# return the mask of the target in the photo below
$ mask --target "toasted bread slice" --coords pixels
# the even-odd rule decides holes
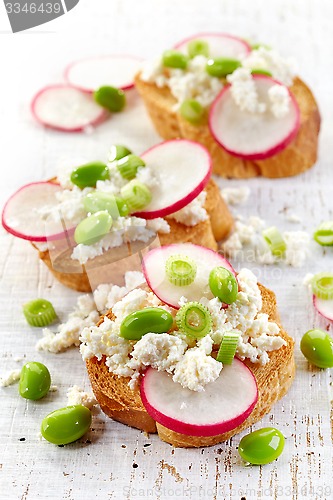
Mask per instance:
[[[194,226],[187,226],[177,222],[173,219],[169,217],[166,218],[171,228],[170,233],[165,234],[161,232],[158,236],[162,245],[174,243],[182,243],[189,242],[217,250],[217,241],[227,237],[231,230],[233,225],[233,219],[226,204],[222,198],[218,187],[212,179],[211,179],[206,187],[207,196],[205,205],[209,218]],[[66,269],[65,262],[63,270],[55,269],[49,251],[41,251],[33,244],[39,253],[39,258],[45,263],[57,280],[66,286],[81,292],[90,292],[93,286],[106,280],[114,282],[112,276],[106,277],[104,273],[100,278],[94,272],[94,276],[83,267],[79,266],[75,271]],[[71,262],[68,254],[69,265]]]
[[[109,372],[104,358],[99,361],[95,357],[86,362],[88,373],[94,393],[102,409],[109,417],[120,422],[150,433],[157,433],[162,440],[177,447],[194,447],[209,446],[227,440],[234,435],[254,424],[270,411],[272,406],[282,397],[286,394],[294,378],[295,366],[293,350],[294,340],[281,328],[280,335],[285,339],[287,344],[279,349],[270,353],[270,362],[264,366],[245,361],[254,373],[258,384],[259,398],[256,406],[251,414],[242,425],[227,433],[209,437],[196,437],[184,435],[170,430],[157,423],[149,416],[144,407],[141,400],[139,389],[131,390],[128,385],[130,378],[120,377]],[[279,317],[274,293],[260,284],[263,301],[263,311],[269,315],[270,320],[279,323]],[[111,310],[106,314],[110,319],[114,318]],[[103,322],[103,317],[99,323]]]
[[[271,178],[294,176],[308,169],[315,163],[317,158],[318,138],[320,126],[320,116],[317,104],[311,91],[301,79],[295,78],[294,82],[290,89],[293,93],[298,103],[301,114],[301,123],[299,131],[296,137],[288,147],[281,152],[267,159],[258,161],[250,161],[235,157],[226,152],[215,140],[211,134],[207,123],[199,126],[190,124],[173,108],[176,102],[168,87],[158,88],[155,84],[143,82],[140,78],[140,73],[135,79],[137,89],[144,101],[148,112],[158,133],[165,139],[183,138],[193,140],[202,144],[206,147],[212,156],[214,173],[227,178],[248,178],[260,175]]]

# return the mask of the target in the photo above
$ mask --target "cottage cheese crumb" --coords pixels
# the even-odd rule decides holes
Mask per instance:
[[[216,361],[213,357],[206,355],[204,350],[199,347],[195,347],[187,350],[179,363],[176,365],[173,377],[173,381],[180,383],[183,387],[191,390],[200,392],[204,390],[205,385],[216,380],[218,377],[222,369],[222,363]]]
[[[273,114],[276,118],[282,118],[288,114],[290,105],[291,98],[288,90],[285,86],[277,85],[273,85],[268,91],[268,95],[271,105],[270,107]]]
[[[295,61],[291,58],[284,58],[276,51],[264,47],[260,47],[256,50],[254,50],[242,61],[243,67],[251,69],[261,69],[269,71],[272,73],[273,78],[278,80],[285,85],[289,86],[292,84],[295,74]]]
[[[231,95],[237,105],[242,111],[246,111],[252,113],[264,113],[266,110],[266,104],[259,102],[257,89],[256,88],[256,84],[251,74],[251,70],[246,68],[240,67],[231,74],[226,77],[231,86]]]
[[[243,187],[237,188],[223,188],[221,191],[221,195],[227,204],[232,205],[240,205],[246,203],[248,199],[250,194],[250,190],[248,187],[244,186]]]
[[[95,307],[95,303],[90,295],[83,295],[78,298],[76,310],[68,316],[68,320],[64,323],[59,325],[57,332],[54,332],[48,328],[43,328],[43,337],[36,343],[36,349],[40,351],[46,351],[54,353],[62,352],[73,345],[77,346],[80,344],[79,337],[82,329],[97,322],[99,318],[99,314]]]
[[[208,219],[208,215],[206,210],[204,207],[206,200],[207,195],[206,191],[202,191],[193,201],[186,206],[180,210],[170,215],[169,217],[175,220],[179,223],[192,227]]]
[[[91,409],[98,404],[96,399],[92,393],[85,392],[83,389],[76,385],[74,385],[68,389],[67,394],[67,406],[78,405],[82,405],[90,409]]]
[[[7,387],[16,383],[20,380],[21,370],[14,370],[0,377],[0,387]]]
[[[222,246],[223,251],[231,258],[241,261],[251,260],[263,264],[275,264],[281,261],[280,257],[274,256],[271,252],[269,247],[262,235],[262,232],[266,225],[265,221],[255,216],[253,216],[244,221],[239,219],[235,222],[235,226],[234,231]],[[294,232],[285,232],[282,234],[286,242],[287,248],[283,259],[286,264],[295,267],[302,267],[309,254],[310,236],[305,232],[298,231]]]

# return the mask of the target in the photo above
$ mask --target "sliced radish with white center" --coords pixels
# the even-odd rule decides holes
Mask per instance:
[[[148,219],[150,219],[167,216],[183,208],[196,198],[204,189],[210,178],[212,170],[211,158],[207,150],[201,145],[193,141],[177,139],[164,142],[153,147],[140,155],[154,175],[155,173],[159,181],[155,186],[151,187],[152,199],[149,205],[135,215]]]
[[[236,273],[229,262],[220,254],[204,247],[188,243],[182,244],[173,244],[154,249],[148,252],[144,257],[142,263],[143,272],[149,287],[161,301],[176,309],[180,309],[179,302],[182,296],[186,297],[188,301],[199,301],[202,297],[213,298],[212,294],[209,287],[209,275],[213,268],[218,267],[223,267],[229,270],[236,276]],[[182,286],[177,286],[170,282],[166,274],[166,263],[169,257],[174,255],[183,255],[194,261],[197,267],[195,279],[190,285]]]
[[[331,321],[333,321],[333,300],[327,300],[321,299],[313,295],[313,302],[316,309],[322,316]]]
[[[51,240],[59,239],[69,232],[63,228],[62,222],[52,222],[48,216],[46,219],[42,212],[47,207],[51,209],[59,204],[56,194],[63,189],[59,185],[49,182],[38,182],[25,185],[12,195],[5,205],[2,214],[2,226],[11,234],[22,239],[38,242],[44,242]]]
[[[70,85],[82,91],[92,93],[100,87],[107,85],[116,87],[125,90],[134,86],[134,76],[139,70],[142,63],[142,59],[136,57],[125,55],[106,55],[108,56],[93,57],[84,59],[74,62],[67,67],[65,71],[65,78]]]
[[[199,33],[184,40],[176,44],[175,48],[180,51],[187,54],[187,47],[189,42],[193,40],[202,40],[208,43],[209,49],[209,57],[214,58],[220,57],[238,59],[245,57],[251,52],[251,46],[244,40],[235,36],[220,33]]]
[[[266,104],[267,111],[260,113],[253,113],[241,110],[232,97],[230,85],[226,86],[217,97],[211,106],[209,118],[209,126],[212,134],[217,142],[231,155],[250,160],[261,160],[278,153],[285,149],[296,136],[300,125],[300,113],[298,105],[294,97],[288,89],[290,100],[288,114],[278,119],[270,110],[269,89],[273,86],[282,84],[265,75],[252,75],[255,81],[259,102]]]
[[[79,132],[90,126],[94,126],[101,122],[107,115],[106,111],[93,101],[91,96],[67,85],[55,85],[46,87],[39,91],[33,99],[31,106],[32,113],[38,122],[47,127],[66,132]]]
[[[140,386],[141,399],[148,413],[155,421],[169,429],[182,434],[194,436],[213,436],[225,433],[241,425],[252,412],[258,400],[258,392],[256,380],[250,369],[239,359],[235,358],[231,365],[224,366],[218,378],[213,382],[207,384],[203,392],[195,392],[183,387],[178,383],[173,381],[171,375],[151,368],[147,369],[142,379]]]

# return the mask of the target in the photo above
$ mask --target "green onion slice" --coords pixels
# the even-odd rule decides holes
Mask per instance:
[[[119,160],[124,157],[129,155],[133,153],[130,149],[123,145],[112,145],[110,149],[108,160],[111,162],[118,160]]]
[[[268,244],[273,255],[278,256],[280,256],[286,251],[287,247],[286,243],[278,229],[273,226],[263,231],[262,234],[264,238]]]
[[[259,68],[255,68],[251,70],[251,74],[256,75],[262,75],[270,77],[272,77],[272,73],[268,70]]]
[[[180,331],[184,332],[187,335],[194,338],[201,338],[207,335],[211,331],[212,327],[212,319],[210,314],[207,308],[198,302],[189,302],[180,308],[176,315],[176,323]]]
[[[55,320],[57,316],[52,304],[48,301],[44,299],[39,298],[31,301],[23,305],[23,312],[26,319],[29,325],[36,327],[44,327],[50,324]]]
[[[117,161],[117,168],[123,178],[130,180],[136,177],[138,169],[146,165],[144,161],[139,157],[133,154],[130,154]]]
[[[216,360],[224,364],[228,365],[232,364],[233,359],[234,359],[238,343],[239,338],[239,334],[236,332],[230,331],[232,332],[225,333],[220,346]]]
[[[322,272],[315,275],[312,279],[311,284],[314,295],[321,299],[325,300],[329,300],[333,299],[333,273],[326,273]]]
[[[322,223],[321,223],[316,230],[314,234],[314,240],[322,246],[332,246],[333,244],[333,221],[327,221]]]
[[[133,179],[121,189],[121,194],[125,202],[128,206],[131,213],[135,212],[143,208],[149,204],[152,200],[152,196],[151,192],[147,186],[140,182],[135,179]]]
[[[166,275],[169,281],[173,284],[177,286],[186,286],[191,284],[194,280],[196,275],[197,269],[196,263],[191,259],[186,256],[182,255],[172,255],[167,259],[165,267]]]

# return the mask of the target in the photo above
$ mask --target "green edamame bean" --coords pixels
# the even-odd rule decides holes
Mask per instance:
[[[94,98],[97,103],[104,108],[111,112],[118,112],[122,111],[126,104],[126,98],[125,94],[122,90],[115,87],[109,86],[103,86],[94,92]]]
[[[184,54],[178,51],[174,50],[168,50],[164,52],[162,60],[163,62],[163,66],[165,67],[182,69],[186,69],[188,62],[188,57]]]
[[[272,73],[268,70],[263,69],[259,68],[256,68],[251,70],[251,74],[256,75],[262,75],[270,77],[272,77]]]
[[[104,163],[100,162],[91,162],[78,167],[72,172],[71,177],[71,182],[77,186],[82,189],[86,187],[95,187],[98,180],[106,181],[110,179],[110,175],[108,167]]]
[[[50,388],[51,382],[51,377],[49,371],[45,365],[41,363],[37,362],[28,362],[23,366],[20,377],[19,386],[19,393],[23,398],[33,400],[38,400],[44,397],[48,392]]]
[[[182,117],[194,125],[198,125],[202,121],[205,111],[203,107],[197,100],[193,99],[186,99],[181,105],[179,110]]]
[[[125,146],[121,145],[112,145],[110,149],[109,158],[110,162],[118,160],[133,153],[132,152],[132,151]]]
[[[221,78],[226,76],[231,73],[241,66],[241,62],[239,60],[228,58],[217,58],[208,60],[206,67],[206,70],[208,74],[214,77]]]
[[[192,40],[188,43],[187,47],[188,53],[190,58],[193,58],[198,55],[202,55],[208,58],[209,54],[209,46],[207,42],[203,40],[197,39],[196,40]]]
[[[173,323],[173,317],[169,312],[161,308],[155,307],[157,308],[146,308],[142,310],[131,313],[122,321],[120,328],[120,336],[129,340],[139,340],[147,333],[167,333],[170,329]]]
[[[109,213],[105,210],[106,211],[100,211],[93,214],[81,221],[76,228],[74,234],[74,239],[77,244],[91,245],[97,242],[105,236],[110,230],[112,226],[112,218]]]
[[[95,191],[97,192],[90,193],[83,199],[83,203],[85,210],[89,213],[95,213],[101,211],[106,211],[110,214],[113,219],[117,219],[119,216],[124,217],[129,214],[129,210],[125,202],[121,197],[115,196],[110,193]]]
[[[130,154],[117,161],[117,168],[123,178],[130,180],[136,177],[138,169],[141,167],[145,167],[145,162],[139,157],[133,154]]]
[[[82,405],[75,405],[56,410],[47,415],[43,420],[41,426],[41,434],[46,440],[54,444],[61,445],[72,443],[82,437],[90,428],[92,417],[89,409]]]
[[[303,354],[308,360],[312,364],[321,368],[328,368],[333,367],[333,340],[330,335],[326,332],[320,329],[312,329],[304,334],[301,340],[300,347]]]
[[[248,434],[241,439],[238,450],[240,455],[243,460],[252,464],[258,465],[270,463],[280,456],[284,448],[284,437],[280,431],[274,428],[263,428]]]
[[[215,267],[211,272],[209,278],[209,286],[211,291],[214,296],[219,298],[223,303],[228,304],[235,302],[238,292],[238,284],[234,274],[227,269],[223,267]]]

